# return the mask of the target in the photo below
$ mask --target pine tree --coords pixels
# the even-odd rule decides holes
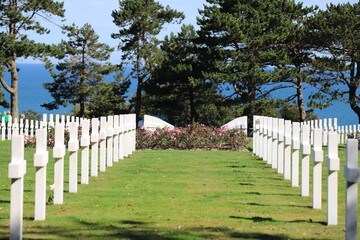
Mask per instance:
[[[273,63],[277,71],[280,71],[281,76],[280,83],[275,83],[276,86],[271,90],[286,88],[295,88],[295,93],[289,96],[286,100],[289,101],[295,100],[299,114],[295,114],[300,117],[296,121],[304,122],[307,118],[307,113],[304,98],[304,91],[306,87],[310,87],[311,77],[313,75],[318,71],[313,67],[315,56],[313,37],[311,33],[308,29],[308,18],[314,14],[317,7],[303,8],[301,3],[296,4],[293,2],[289,1],[288,7],[288,11],[282,16],[284,25],[284,27],[286,22],[286,36],[283,41],[279,42],[277,49],[285,55],[277,61]],[[309,117],[312,117],[311,113]]]
[[[217,91],[216,85],[212,82],[208,82],[204,79],[203,72],[203,66],[199,60],[198,45],[196,43],[198,36],[192,25],[183,25],[181,31],[176,35],[171,32],[170,36],[166,36],[161,48],[164,58],[162,62],[157,67],[155,71],[153,80],[148,82],[144,89],[146,93],[145,97],[146,101],[146,108],[149,113],[157,116],[161,116],[168,121],[178,125],[183,125],[198,122],[213,122],[217,115],[209,116],[210,104],[221,105],[223,98]]]
[[[322,106],[324,103],[327,104],[333,100],[344,100],[349,103],[350,107],[357,115],[360,124],[360,105],[359,101],[360,97],[358,91],[360,83],[360,73],[359,69],[360,63],[360,3],[348,4],[340,4],[336,5],[332,4],[328,5],[326,10],[320,11],[313,17],[312,22],[311,29],[315,35],[316,45],[320,53],[316,61],[316,66],[321,72],[320,77],[316,79],[316,83],[321,92],[313,98],[313,103],[317,106]]]
[[[137,123],[139,122],[142,102],[142,93],[143,87],[147,80],[151,80],[153,70],[160,58],[158,46],[159,42],[156,37],[162,29],[164,24],[183,19],[184,17],[182,13],[163,6],[159,3],[153,0],[119,0],[119,9],[112,12],[112,16],[114,20],[115,25],[120,28],[119,32],[112,34],[112,38],[122,40],[118,47],[123,51],[122,60],[124,65],[128,64],[133,66],[133,70],[131,74],[137,81],[137,85],[135,109]]]
[[[53,54],[53,49],[49,45],[41,44],[29,39],[26,33],[28,31],[32,31],[41,34],[48,34],[50,31],[42,26],[40,19],[44,19],[48,20],[55,16],[56,17],[64,17],[64,13],[63,2],[59,2],[51,0],[30,0],[26,1],[12,0],[9,0],[0,2],[0,28],[4,29],[0,33],[0,43],[1,47],[0,56],[0,81],[5,90],[10,93],[11,99],[11,113],[14,118],[18,118],[18,87],[19,83],[17,59],[21,57],[32,57],[39,58],[45,55]],[[5,80],[4,75],[5,71],[10,72],[11,78],[9,82]]]
[[[284,72],[268,70],[281,64],[289,64],[283,44],[289,39],[288,36],[294,28],[294,24],[306,11],[301,10],[301,5],[288,0],[206,0],[210,5],[205,5],[204,10],[200,11],[201,17],[197,20],[201,28],[199,32],[200,38],[206,46],[204,52],[202,61],[208,65],[207,78],[212,80],[220,84],[226,84],[232,88],[235,96],[244,107],[243,114],[249,116],[249,121],[255,113],[254,103],[268,96],[270,92],[278,88],[263,87],[267,84],[275,82],[278,83],[282,81]]]
[[[103,116],[124,114],[130,112],[130,105],[126,101],[125,93],[127,92],[131,82],[128,78],[123,78],[123,71],[119,71],[115,77],[115,81],[111,82],[101,82],[98,88],[96,88],[93,94],[89,100],[88,107],[88,117],[98,117]]]
[[[43,85],[51,94],[55,101],[41,105],[49,110],[56,109],[60,106],[66,106],[70,103],[74,105],[79,105],[78,115],[84,118],[86,105],[89,101],[89,98],[93,95],[95,90],[104,79],[104,75],[109,74],[114,71],[114,66],[107,62],[113,49],[106,44],[98,42],[99,37],[88,23],[83,26],[79,28],[74,25],[65,27],[69,41],[62,41],[61,47],[65,52],[65,56],[64,60],[56,65],[56,72],[50,61],[47,62],[47,67],[55,81]]]

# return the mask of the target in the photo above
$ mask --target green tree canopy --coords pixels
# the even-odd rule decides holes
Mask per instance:
[[[293,116],[298,116],[298,119],[294,120],[304,122],[307,118],[307,113],[304,98],[304,91],[306,87],[310,88],[310,76],[317,72],[316,68],[313,67],[315,57],[313,37],[308,27],[308,18],[314,14],[317,8],[303,8],[301,3],[297,4],[289,0],[288,8],[289,8],[288,12],[282,15],[283,20],[286,33],[285,38],[277,44],[278,51],[284,54],[283,58],[274,62],[275,71],[279,71],[281,76],[280,83],[268,84],[269,85],[275,85],[271,90],[286,88],[295,88],[295,94],[289,96],[286,100],[290,101],[295,100],[299,112]]]
[[[50,0],[30,0],[26,1],[14,0],[7,0],[0,3],[0,26],[1,30],[0,35],[0,81],[5,90],[10,93],[11,99],[11,113],[14,118],[18,118],[18,86],[19,82],[17,60],[20,57],[32,57],[39,58],[45,55],[54,54],[54,49],[45,44],[41,44],[29,39],[27,33],[29,30],[41,34],[46,34],[51,31],[42,26],[40,19],[48,19],[55,16],[64,17],[64,13],[63,2],[61,2]],[[4,75],[5,72],[10,72],[10,80],[6,82]]]
[[[148,98],[146,107],[150,114],[161,116],[168,121],[179,125],[183,125],[195,122],[209,122],[213,123],[216,115],[209,116],[210,104],[219,107],[224,103],[224,98],[217,90],[216,83],[205,80],[203,74],[203,64],[199,61],[198,44],[195,43],[198,36],[192,25],[183,25],[180,32],[176,35],[172,33],[168,36],[166,36],[161,48],[164,58],[162,62],[156,68],[153,79],[146,84],[144,89],[146,93],[145,97]],[[148,108],[150,103],[153,108]]]
[[[133,70],[131,74],[137,81],[137,85],[135,111],[137,119],[137,123],[139,122],[142,102],[142,93],[143,87],[146,81],[151,80],[152,75],[151,75],[154,68],[161,58],[158,47],[159,41],[155,38],[163,28],[164,24],[183,19],[184,15],[178,11],[172,10],[169,6],[165,7],[153,0],[119,0],[119,9],[112,12],[113,21],[120,29],[118,33],[113,33],[112,38],[122,40],[118,47],[123,51],[122,60],[124,65],[129,65],[133,66]]]
[[[55,101],[41,105],[49,110],[56,109],[60,106],[65,106],[70,103],[74,105],[79,105],[78,116],[85,116],[85,107],[91,97],[99,86],[100,83],[104,81],[104,75],[109,74],[115,70],[114,66],[107,62],[113,49],[106,44],[98,42],[99,37],[88,23],[83,26],[79,28],[74,25],[64,28],[70,40],[62,42],[60,47],[65,51],[65,57],[63,61],[58,63],[55,70],[52,64],[48,60],[47,67],[55,81],[43,85],[51,94]]]
[[[204,9],[200,11],[201,17],[197,19],[201,28],[199,32],[200,38],[206,47],[203,52],[203,57],[202,61],[209,66],[207,72],[206,77],[219,83],[225,83],[231,86],[236,98],[238,98],[240,103],[245,104],[243,114],[250,117],[254,115],[254,110],[253,105],[256,101],[268,96],[274,89],[270,88],[264,88],[265,84],[273,82],[279,82],[284,78],[282,71],[269,71],[268,69],[278,65],[291,63],[288,58],[286,51],[283,47],[285,42],[290,40],[291,31],[296,30],[295,23],[309,11],[301,9],[303,5],[287,0],[207,0],[208,4]],[[297,39],[293,36],[292,41]]]
[[[319,11],[312,19],[311,29],[314,33],[317,47],[320,53],[316,61],[316,66],[322,73],[315,83],[321,91],[318,95],[314,96],[313,103],[316,106],[321,106],[325,103],[334,100],[344,100],[349,103],[351,108],[357,115],[360,123],[360,96],[359,92],[360,76],[359,66],[360,62],[360,3],[348,4],[329,4],[326,10]]]
[[[112,115],[124,114],[130,112],[130,105],[126,101],[125,93],[126,93],[130,85],[129,79],[123,78],[123,73],[119,72],[115,77],[115,81],[111,82],[101,82],[98,88],[96,88],[93,94],[89,100],[88,109],[88,117],[96,117]]]

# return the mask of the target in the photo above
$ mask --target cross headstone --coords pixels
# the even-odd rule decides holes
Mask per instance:
[[[89,182],[89,151],[90,139],[89,130],[90,126],[90,122],[87,118],[82,121],[82,129],[81,144],[80,142],[81,148],[81,184],[88,184]]]
[[[91,145],[91,176],[98,176],[98,151],[99,145],[98,147],[99,137],[99,119],[97,118],[92,118],[91,123],[91,135],[90,139]]]
[[[283,174],[284,172],[284,150],[285,132],[285,120],[283,119],[279,119],[278,134],[278,156],[277,161],[278,163],[277,172]]]
[[[119,126],[119,115],[115,115],[114,118],[114,123],[113,140],[113,160],[114,162],[118,162],[119,160],[119,135],[120,131]]]
[[[60,115],[56,114],[55,117],[55,121],[56,125],[60,124]]]
[[[24,135],[29,136],[29,119],[25,119],[25,120]]]
[[[322,164],[323,160],[322,139],[322,129],[315,129],[313,130],[314,140],[314,144],[312,153],[313,163],[313,208],[316,209],[321,209],[322,201]]]
[[[55,125],[54,121],[54,117],[53,114],[50,114],[49,117],[49,124],[48,122],[49,127],[52,127],[52,129]]]
[[[2,140],[5,140],[6,134],[6,130],[5,119],[6,118],[2,117],[1,122],[1,130]]]
[[[68,144],[69,158],[69,192],[74,193],[78,192],[77,191],[78,177],[78,151],[79,147],[78,132],[79,127],[77,123],[78,122],[71,122],[69,125],[69,140]]]
[[[301,133],[301,151],[302,155],[301,164],[301,196],[309,196],[309,192],[310,172],[310,156],[311,152],[310,137],[310,126],[308,125],[303,125],[303,127]]]
[[[113,166],[113,120],[114,120],[113,116],[108,116],[107,119],[107,131],[106,129],[107,137],[107,166]]]
[[[24,126],[25,120],[24,118],[20,118],[19,125],[19,133],[20,135],[24,135],[24,131],[25,125]]]
[[[272,140],[273,118],[268,118],[267,125],[267,157],[266,159],[268,164],[272,164],[272,150],[273,145],[272,144]]]
[[[286,120],[285,123],[285,138],[284,145],[285,143],[284,156],[284,179],[289,180],[291,179],[291,146],[292,142],[291,138],[292,130],[292,125],[290,120]]]
[[[271,164],[272,162],[272,168],[275,168],[275,170],[278,166],[278,131],[279,119],[277,118],[273,118],[272,127],[272,159]]]
[[[257,145],[259,133],[259,122],[260,124],[259,116],[254,115],[253,120],[253,127],[254,131],[253,136],[253,148],[252,150],[255,155],[257,155],[258,151],[257,153]]]
[[[10,239],[22,239],[23,217],[23,207],[24,185],[24,176],[26,173],[26,160],[24,160],[24,136],[22,135],[12,136],[12,146],[11,161],[8,167],[8,176],[11,180],[10,205]]]
[[[65,125],[63,126],[66,127],[65,116],[66,115],[61,115],[60,119],[61,117],[61,124]]]
[[[261,158],[262,158],[263,144],[263,131],[264,125],[263,127],[264,121],[264,116],[260,116],[259,121],[259,137],[257,145],[258,152],[258,156]]]
[[[57,124],[55,127],[55,144],[53,150],[53,157],[55,161],[54,170],[54,204],[63,204],[63,200],[64,178],[64,158],[65,154],[64,135],[64,126],[61,124]]]
[[[132,149],[131,153],[135,151],[136,149],[136,114],[131,114],[132,118],[131,120],[132,124]]]
[[[71,120],[70,116],[68,114],[66,117],[66,121],[65,128],[68,129],[69,129],[70,124]]]
[[[106,136],[107,124],[106,117],[101,117],[100,120],[100,171],[102,172],[106,170]]]
[[[48,162],[47,139],[47,129],[37,129],[36,132],[36,152],[34,156],[34,167],[36,167],[35,188],[35,207],[34,220],[45,220],[46,212],[46,172]]]
[[[14,121],[12,125],[12,134],[13,136],[18,135],[19,135],[19,126],[18,119],[16,118],[14,118]]]
[[[328,119],[324,119],[324,126],[322,134],[322,140],[323,146],[327,146],[327,136],[329,129],[327,122]]]
[[[125,130],[124,125],[125,123],[124,116],[122,113],[119,118],[119,135],[120,133],[119,138],[119,157],[117,158],[121,159],[124,159],[124,134]]]
[[[300,141],[300,123],[298,122],[294,122],[292,125],[292,166],[291,168],[292,172],[291,176],[292,184],[293,187],[298,187],[299,185],[299,161]]]
[[[9,120],[7,126],[7,140],[11,140],[12,138],[12,118],[13,117],[9,116]]]
[[[326,158],[327,162],[328,173],[327,192],[327,225],[337,225],[338,211],[338,172],[340,169],[340,160],[338,156],[338,135],[336,132],[328,133],[328,153]]]
[[[346,160],[346,164],[344,168],[344,173],[346,181],[346,200],[345,198],[346,206],[346,240],[357,240],[357,227],[358,197],[358,183],[360,179],[360,170],[358,166],[358,139],[347,139]]]
[[[261,156],[264,162],[265,160],[266,162],[267,156],[267,125],[268,117],[263,117],[262,134],[262,138],[261,142],[262,148],[260,149],[262,149],[260,157]]]
[[[43,114],[43,116],[40,128],[47,128],[48,127],[47,124],[47,114]]]
[[[33,137],[34,136],[35,128],[34,124],[34,120],[30,120],[30,137]]]

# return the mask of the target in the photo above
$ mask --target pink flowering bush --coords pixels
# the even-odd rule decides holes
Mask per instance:
[[[227,150],[232,150],[236,151],[245,149],[248,142],[248,140],[245,133],[239,129],[211,128],[202,124],[194,123],[196,124],[188,125],[185,127],[175,128],[174,130],[166,129],[157,129],[154,131],[150,131],[143,127],[137,129],[137,149],[186,149]]]
[[[29,137],[31,136],[24,135],[24,146],[27,147],[32,147],[32,148],[36,147],[36,139],[35,135],[34,137]]]
[[[54,147],[55,143],[55,129],[52,127],[48,129],[47,140],[47,147],[52,148]],[[25,135],[24,136],[24,146],[26,147],[35,148],[36,146],[36,136],[32,137]],[[68,145],[69,137],[69,132],[66,128],[64,131],[64,143],[66,147]],[[79,126],[79,137],[81,137],[81,129]]]

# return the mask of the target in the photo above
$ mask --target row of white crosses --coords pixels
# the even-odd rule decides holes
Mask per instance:
[[[318,128],[324,129],[323,130],[323,145],[326,146],[327,144],[327,132],[331,132],[336,131],[338,132],[338,143],[341,144],[345,144],[348,137],[353,137],[357,134],[360,133],[360,125],[353,124],[353,125],[338,126],[337,119],[337,118],[332,119],[330,118],[328,119],[323,119],[313,120],[305,122],[305,124],[310,126],[311,129]],[[311,138],[312,140],[312,135]]]
[[[317,181],[321,178],[321,163],[323,158],[322,145],[322,130],[318,128],[314,129],[313,133],[310,132],[310,126],[306,124],[302,126],[297,122],[292,123],[292,122],[288,120],[266,117],[261,117],[255,116],[254,153],[259,156],[274,168],[277,168],[278,173],[284,174],[284,179],[291,180],[291,184],[294,188],[299,186],[299,154],[301,149],[302,154],[301,165],[302,165],[301,182],[301,196],[309,196],[309,170],[311,150],[311,142],[314,142],[312,152],[313,156],[314,168],[313,208],[321,208],[321,182]]]
[[[4,117],[2,117],[0,126],[1,130],[0,132],[1,134],[1,140],[10,140],[12,139],[12,135],[24,135],[33,137],[37,128],[38,130],[41,126],[41,122],[36,120],[37,121],[26,119],[19,119],[21,120],[15,119],[13,121],[11,116],[9,116],[9,120],[7,124],[6,125]]]
[[[136,119],[134,114],[128,114],[104,117],[98,118],[88,119],[75,119],[68,121],[69,139],[67,150],[64,142],[65,126],[65,121],[56,121],[53,126],[51,122],[44,121],[43,127],[36,130],[36,152],[34,156],[34,167],[36,167],[35,186],[35,207],[34,220],[45,220],[46,212],[46,171],[49,155],[47,149],[47,126],[55,127],[55,144],[53,149],[54,169],[54,187],[53,204],[63,204],[64,200],[64,161],[66,150],[69,152],[69,192],[73,193],[77,193],[78,155],[78,151],[81,150],[81,184],[89,184],[89,176],[97,176],[99,171],[106,171],[106,167],[113,166],[113,162],[118,162],[119,160],[129,156],[135,150],[136,132]],[[24,176],[26,172],[26,160],[24,160],[24,135],[16,134],[12,136],[12,156],[8,171],[8,177],[12,179],[10,202],[10,239],[22,239],[23,211]],[[81,138],[78,137],[79,126],[81,126]],[[100,150],[98,145],[100,141]]]
[[[70,123],[75,121],[79,122],[79,117],[60,115],[56,115],[50,114],[48,121],[47,114],[43,114],[43,121],[25,119],[21,118],[22,119],[16,119],[18,118],[13,119],[9,115],[9,120],[6,125],[4,117],[1,118],[1,126],[0,124],[1,132],[0,130],[1,136],[1,140],[6,140],[4,139],[11,140],[13,135],[23,135],[33,137],[35,134],[35,130],[46,127],[53,127],[59,123],[64,123],[66,129],[68,129]],[[55,120],[54,118],[55,115]]]
[[[338,217],[338,172],[340,169],[340,160],[338,156],[338,145],[340,132],[336,131],[337,127],[331,127],[331,119],[328,126],[326,120],[309,122],[303,124],[282,119],[259,116],[254,116],[254,126],[253,149],[253,153],[260,157],[274,168],[277,168],[277,172],[284,175],[284,179],[291,180],[291,184],[294,188],[299,186],[299,179],[301,178],[301,196],[309,196],[310,169],[310,156],[313,162],[312,205],[314,209],[321,209],[322,197],[322,163],[324,158],[322,149],[324,145],[328,145],[328,153],[326,157],[326,163],[328,170],[327,185],[332,187],[327,188],[327,225],[336,225]],[[357,183],[359,180],[359,169],[357,164],[358,146],[358,139],[347,139],[347,163],[344,171],[347,182],[346,207],[346,239],[357,239]],[[299,167],[301,163],[301,177],[299,175]],[[334,126],[338,125],[336,119],[334,119]],[[299,162],[299,156],[301,156],[301,160]]]

